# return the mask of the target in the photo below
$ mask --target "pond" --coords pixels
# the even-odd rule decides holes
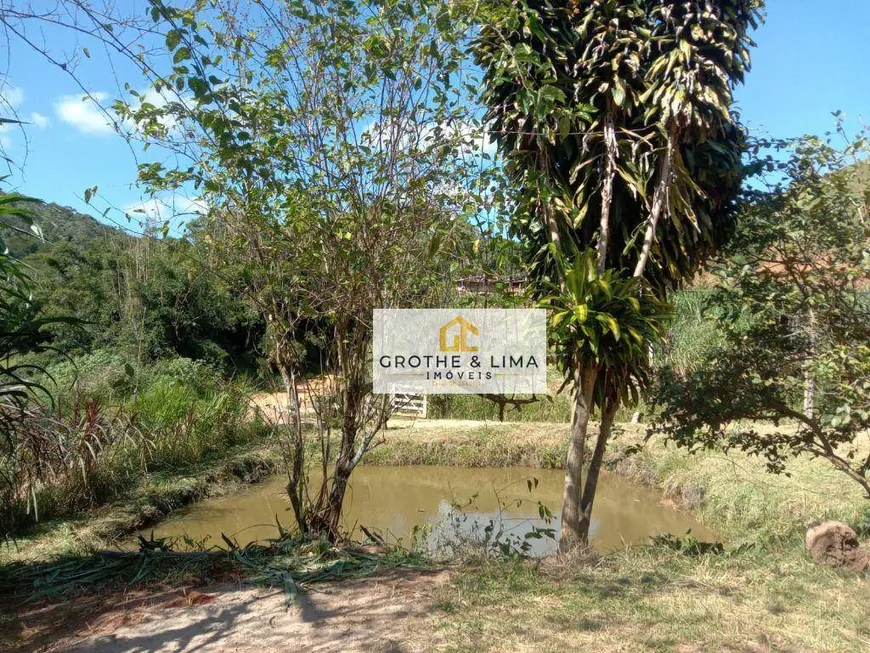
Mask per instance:
[[[499,541],[529,541],[532,555],[545,555],[556,550],[556,541],[547,537],[527,539],[526,534],[536,529],[552,528],[558,538],[560,508],[565,474],[560,470],[515,467],[499,468],[468,468],[437,466],[360,466],[353,473],[342,517],[346,527],[362,538],[361,526],[393,543],[400,539],[408,545],[413,536],[424,541],[430,550],[471,537],[482,538],[491,522],[493,535],[500,533]],[[206,500],[181,510],[152,529],[155,537],[188,537],[195,541],[222,545],[222,532],[242,544],[277,536],[276,519],[287,528],[294,521],[285,492],[286,478],[278,475],[237,495]],[[604,552],[648,542],[650,536],[666,532],[683,536],[689,528],[695,537],[709,541],[717,538],[689,514],[660,505],[660,493],[613,474],[602,473],[594,508],[590,540],[595,549]],[[546,506],[555,517],[550,523],[541,518],[540,505]],[[152,528],[141,533],[150,538]]]

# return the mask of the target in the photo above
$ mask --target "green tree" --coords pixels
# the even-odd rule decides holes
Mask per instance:
[[[117,107],[120,114],[134,122],[146,141],[173,150],[186,162],[170,169],[159,162],[142,166],[139,178],[154,191],[195,189],[208,211],[209,263],[225,276],[234,276],[267,325],[269,358],[281,375],[291,408],[288,429],[279,434],[285,444],[290,498],[299,528],[338,537],[342,504],[350,475],[376,440],[390,409],[388,398],[371,396],[372,308],[432,305],[448,292],[457,266],[454,243],[463,241],[467,222],[482,211],[476,197],[485,161],[475,155],[474,143],[480,141],[479,125],[470,118],[461,94],[474,87],[461,66],[467,21],[462,5],[435,1],[421,5],[384,0],[356,3],[329,0],[323,3],[289,2],[279,15],[260,2],[244,15],[196,13],[153,2],[153,15],[174,63],[171,72],[154,80],[154,93],[173,98],[158,104],[145,95]],[[316,345],[325,379],[310,385],[323,463],[319,480],[312,485],[298,392],[306,369],[305,343]],[[337,452],[331,436],[338,423]]]
[[[475,51],[485,73],[484,98],[489,109],[487,117],[520,195],[514,216],[514,230],[528,245],[529,264],[538,292],[552,308],[551,323],[561,367],[574,386],[574,411],[562,511],[561,549],[586,545],[598,475],[618,403],[646,384],[647,350],[665,332],[662,305],[668,291],[679,287],[730,232],[743,172],[740,160],[743,138],[732,109],[732,90],[748,68],[749,28],[756,23],[759,3],[742,0],[699,2],[695,0],[589,1],[558,3],[537,1],[491,3]],[[589,418],[594,407],[601,409],[602,425],[589,464],[586,484],[582,483]],[[572,286],[585,269],[586,286]],[[588,250],[596,250],[596,264],[590,268]]]
[[[787,155],[781,164],[770,164],[772,182],[756,192],[742,210],[736,235],[713,269],[718,283],[707,304],[707,315],[718,323],[723,343],[686,373],[666,368],[653,396],[665,418],[651,430],[689,448],[739,449],[764,458],[771,472],[783,472],[790,457],[800,455],[821,456],[860,485],[870,499],[870,457],[857,446],[857,436],[870,426],[870,255],[870,180],[866,160],[870,150],[865,132],[851,139],[838,127],[844,145],[810,136],[773,144]],[[773,428],[758,429],[755,420],[773,421]]]
[[[21,260],[38,289],[33,304],[44,316],[76,316],[83,324],[56,323],[46,328],[52,347],[42,358],[57,358],[59,352],[111,348],[133,361],[147,363],[157,359],[178,356],[206,360],[217,368],[236,369],[254,367],[255,347],[262,336],[263,326],[256,314],[228,282],[214,274],[202,260],[204,243],[193,227],[189,237],[183,239],[132,236],[110,228],[94,229],[90,217],[62,210],[55,212],[54,223],[44,223],[46,212],[37,210],[36,217],[44,227],[45,241],[32,238],[34,245],[21,241],[20,251],[29,252]]]
[[[0,286],[0,432],[9,443],[14,438],[11,430],[17,417],[24,408],[29,398],[29,392],[36,384],[28,378],[32,366],[20,360],[22,354],[43,342],[46,337],[42,330],[45,325],[34,302],[32,292],[32,280],[22,268],[20,262],[8,254],[4,243],[0,241],[0,277],[4,281]],[[23,223],[33,228],[31,236],[39,233],[27,205],[39,201],[16,193],[1,193],[0,198],[0,226],[27,234],[19,225]]]

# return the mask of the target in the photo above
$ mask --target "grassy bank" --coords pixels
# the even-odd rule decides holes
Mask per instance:
[[[482,422],[467,420],[422,420],[411,422],[393,420],[382,442],[366,455],[365,463],[377,465],[441,465],[465,467],[490,467],[523,466],[546,468],[561,468],[564,464],[564,454],[567,441],[567,425],[558,423],[519,423]]]
[[[856,485],[823,461],[799,458],[788,467],[789,476],[768,474],[761,460],[738,454],[725,455],[717,452],[704,452],[694,455],[656,440],[644,444],[645,426],[620,423],[606,459],[607,471],[628,477],[637,482],[662,489],[663,500],[678,508],[691,511],[729,542],[737,544],[750,541],[762,546],[785,547],[801,544],[807,527],[822,520],[835,519],[846,521],[862,530],[870,515],[870,509]],[[569,425],[426,420],[393,425],[385,439],[366,460],[370,464],[431,464],[475,467],[516,465],[559,469],[563,466]]]
[[[805,527],[824,519],[842,519],[860,527],[867,515],[866,502],[848,480],[819,461],[795,460],[789,477],[767,475],[761,462],[741,455],[724,456],[713,451],[694,456],[654,441],[635,454],[634,448],[643,441],[643,426],[622,425],[607,461],[609,470],[662,489],[663,501],[692,511],[726,541],[725,553],[692,554],[663,545],[631,548],[608,555],[536,563],[463,558],[450,567],[450,580],[426,593],[428,616],[408,628],[407,648],[459,651],[543,650],[638,651],[837,651],[870,649],[870,620],[865,607],[870,598],[870,584],[866,575],[849,575],[814,565],[802,547]],[[560,468],[567,435],[567,424],[474,423],[460,420],[401,422],[397,419],[367,462],[371,464],[429,464],[475,466],[520,465]],[[120,532],[141,518],[156,519],[166,510],[209,493],[231,490],[269,469],[256,462],[258,456],[275,456],[266,448],[245,451],[187,479],[152,477],[153,484],[137,493],[142,502],[109,516],[103,524],[93,518],[52,532],[48,525],[43,536],[67,537],[81,547],[89,532]],[[225,561],[228,574],[280,585],[285,582],[263,577],[261,567],[242,564],[231,555]],[[365,564],[365,573],[373,573],[383,565],[374,558]],[[203,578],[215,577],[211,563],[200,572]],[[384,568],[394,563],[395,551],[382,559]],[[272,570],[285,553],[263,564]]]
[[[188,477],[201,467],[217,464],[238,449],[263,443],[271,431],[258,420],[250,420],[248,402],[250,389],[239,381],[223,379],[211,368],[196,361],[178,358],[136,368],[100,354],[93,354],[52,367],[44,383],[56,393],[42,405],[34,404],[15,417],[15,437],[6,441],[0,461],[0,538],[18,538],[44,523],[61,519],[77,520],[109,504],[131,501],[138,488],[148,486],[156,478]]]
[[[73,518],[58,518],[35,524],[16,538],[0,546],[0,564],[18,560],[46,560],[58,556],[86,553],[95,549],[112,548],[136,531],[157,523],[172,511],[206,498],[236,492],[246,485],[257,482],[276,472],[280,464],[280,456],[272,447],[260,443],[233,447],[220,456],[182,470],[167,470],[146,475],[126,490],[123,497],[103,506],[85,512]]]
[[[606,459],[607,471],[662,490],[663,502],[692,512],[733,547],[748,542],[767,549],[800,547],[807,526],[829,518],[847,521],[861,532],[870,531],[867,522],[870,512],[856,485],[821,461],[798,459],[790,466],[790,476],[768,474],[760,461],[744,456],[705,452],[695,456],[653,440],[635,454],[634,449],[644,441],[644,426],[622,424]],[[112,543],[135,530],[157,522],[172,510],[215,494],[233,492],[245,483],[258,480],[280,467],[278,453],[261,441],[230,448],[225,454],[184,469],[170,469],[148,474],[126,491],[124,497],[73,519],[53,520],[37,525],[18,540],[18,546],[27,552],[59,550],[48,541],[62,542],[60,550]],[[545,468],[562,468],[569,429],[565,424],[477,422],[456,420],[395,421],[383,440],[364,460],[367,465],[436,465],[474,467],[523,466]]]
[[[817,566],[795,551],[778,552],[761,550],[730,557],[723,555],[687,556],[664,550],[638,549],[614,554],[599,560],[576,561],[557,566],[491,562],[457,572],[452,583],[441,588],[436,597],[437,614],[431,619],[439,650],[458,651],[675,651],[684,652],[717,651],[854,651],[870,649],[870,621],[866,609],[870,588],[867,577],[848,576]]]

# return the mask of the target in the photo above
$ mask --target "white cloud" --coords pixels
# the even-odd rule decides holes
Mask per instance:
[[[40,113],[36,112],[31,112],[29,119],[29,121],[39,129],[45,129],[49,123],[49,119],[44,115]]]
[[[186,220],[200,214],[204,214],[207,210],[206,204],[198,198],[189,198],[179,194],[173,194],[168,196],[154,198],[131,204],[124,207],[125,212],[130,218],[144,222],[166,221],[177,217]]]
[[[55,103],[55,111],[60,120],[71,125],[84,134],[104,135],[111,134],[114,130],[114,126],[107,116],[100,110],[96,103],[102,102],[108,97],[106,93],[100,92],[91,93],[91,98],[72,95],[63,97]]]
[[[0,82],[0,98],[2,98],[2,103],[6,106],[13,108],[20,106],[24,99],[24,93],[22,88],[8,83],[9,82]]]
[[[25,94],[22,88],[14,85],[6,80],[0,80],[0,117],[20,121],[24,123],[30,123],[40,129],[44,129],[48,124],[48,118],[37,112],[30,112],[29,116],[24,115],[21,107],[25,99]],[[16,140],[12,137],[15,129],[24,137],[28,125],[24,124],[5,123],[0,125],[0,148],[5,150],[11,148]]]
[[[496,151],[496,144],[483,130],[479,125],[469,121],[459,121],[443,125],[410,123],[403,129],[390,120],[370,122],[362,131],[360,141],[365,144],[382,147],[381,143],[391,143],[395,141],[400,148],[414,148],[425,149],[447,141],[454,144],[458,155],[494,155]]]

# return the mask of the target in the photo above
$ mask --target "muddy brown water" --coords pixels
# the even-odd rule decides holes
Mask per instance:
[[[536,529],[554,529],[557,536],[564,475],[561,470],[514,467],[502,468],[465,468],[441,466],[360,466],[353,473],[343,515],[345,526],[359,536],[362,526],[392,542],[410,543],[415,537],[431,550],[466,538],[485,539],[488,525],[492,524],[490,540],[499,534],[498,542],[530,542],[532,555],[545,555],[556,550],[556,541],[548,537],[532,538],[525,535]],[[277,536],[276,519],[286,527],[292,525],[293,517],[285,492],[286,478],[277,476],[233,496],[205,500],[177,512],[171,518],[141,533],[146,536],[180,538],[176,545],[183,549],[193,542],[222,545],[222,533],[236,540],[240,545]],[[594,507],[590,541],[600,552],[648,542],[650,537],[661,533],[684,534],[688,531],[703,541],[716,540],[715,535],[687,513],[660,505],[660,493],[612,474],[602,474]],[[540,517],[542,504],[556,516],[549,523]]]

